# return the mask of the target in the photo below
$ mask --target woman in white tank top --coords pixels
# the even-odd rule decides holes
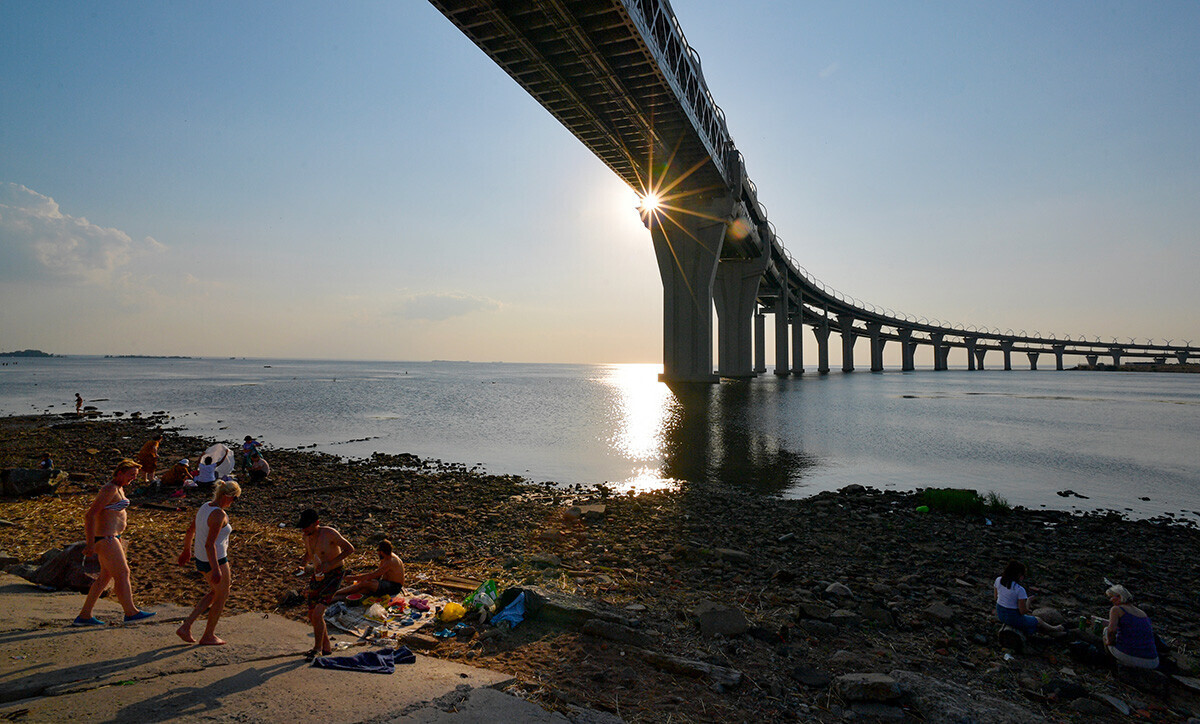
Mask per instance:
[[[184,546],[178,560],[179,565],[187,565],[194,555],[196,568],[204,575],[211,589],[200,599],[192,611],[177,630],[177,635],[187,643],[197,643],[191,633],[191,626],[205,610],[209,611],[205,631],[198,643],[202,645],[221,645],[227,643],[215,635],[215,629],[230,590],[231,570],[227,557],[229,536],[232,530],[226,510],[240,494],[240,487],[235,481],[217,483],[212,501],[201,506],[185,535]]]

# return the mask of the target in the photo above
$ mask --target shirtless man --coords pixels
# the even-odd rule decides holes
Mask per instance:
[[[130,571],[122,538],[127,525],[126,509],[130,503],[123,490],[138,474],[139,464],[126,458],[118,464],[114,472],[112,481],[102,486],[96,498],[85,514],[85,557],[95,556],[99,558],[100,570],[91,586],[78,616],[73,622],[73,626],[103,626],[104,622],[93,616],[93,608],[110,582],[114,582],[114,592],[125,613],[125,623],[142,620],[155,614],[139,610],[133,602],[130,579]]]
[[[318,513],[312,509],[307,509],[300,514],[297,527],[302,529],[305,552],[304,561],[312,570],[307,596],[308,604],[308,616],[314,632],[314,647],[308,654],[308,658],[332,653],[326,625],[323,617],[326,607],[331,604],[341,584],[344,575],[343,560],[354,553],[354,547],[334,528],[321,525]]]
[[[353,585],[340,589],[335,596],[340,599],[353,594],[396,596],[403,589],[405,581],[405,571],[403,562],[393,551],[393,547],[390,541],[384,540],[377,545],[377,551],[380,558],[380,566],[370,573],[347,577],[352,581]]]

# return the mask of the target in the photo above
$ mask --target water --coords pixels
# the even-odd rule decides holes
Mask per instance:
[[[248,433],[275,447],[307,447],[348,457],[407,452],[560,483],[612,483],[620,489],[649,489],[704,478],[767,493],[799,497],[853,483],[896,489],[951,486],[993,491],[1014,503],[1063,509],[1115,509],[1139,517],[1168,513],[1200,518],[1200,461],[1195,454],[1200,423],[1200,375],[1069,371],[854,373],[725,383],[676,394],[657,381],[658,365],[571,365],[351,362],[276,360],[157,360],[72,357],[18,360],[0,368],[0,414],[69,411],[76,390],[102,411],[169,411],[183,430],[237,445]],[[1066,488],[1089,498],[1057,497]]]

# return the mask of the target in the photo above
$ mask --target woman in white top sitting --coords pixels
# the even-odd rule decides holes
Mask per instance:
[[[1018,630],[1027,635],[1039,630],[1045,633],[1060,634],[1066,631],[1062,625],[1052,626],[1041,619],[1030,614],[1028,602],[1028,594],[1021,584],[1026,572],[1025,566],[1017,561],[1011,561],[994,583],[997,617],[1000,622]]]
[[[200,645],[224,645],[225,641],[216,636],[215,629],[230,590],[231,580],[231,571],[227,556],[229,536],[232,530],[226,511],[230,505],[240,494],[240,486],[234,481],[224,481],[216,485],[213,499],[200,507],[185,535],[183,550],[178,559],[179,565],[186,565],[194,554],[196,568],[204,575],[211,589],[200,599],[191,613],[186,617],[176,633],[187,643],[196,643],[191,633],[191,626],[205,610],[209,611],[205,632],[199,641]]]

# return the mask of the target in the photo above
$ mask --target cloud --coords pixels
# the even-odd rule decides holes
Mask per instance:
[[[401,300],[398,311],[399,315],[408,319],[432,321],[441,321],[481,311],[494,311],[501,308],[501,303],[492,299],[456,292],[430,293],[411,295]]]
[[[20,184],[6,182],[0,184],[0,270],[0,278],[12,280],[80,279],[101,283],[108,281],[119,268],[125,266],[137,254],[144,251],[162,252],[166,247],[148,236],[143,243],[136,243],[122,230],[97,226],[84,218],[63,214],[57,202]]]
[[[818,76],[822,79],[828,79],[840,70],[840,63],[835,61],[820,71]]]

